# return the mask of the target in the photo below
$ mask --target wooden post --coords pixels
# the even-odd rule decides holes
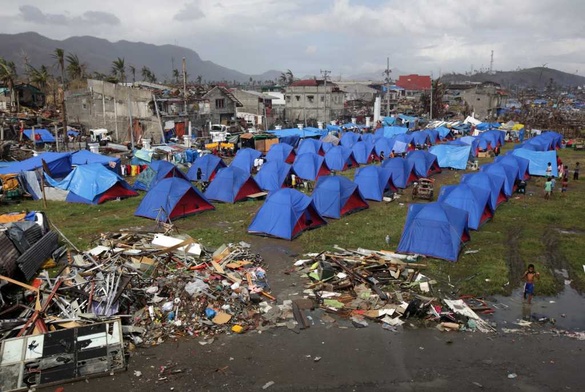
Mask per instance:
[[[58,128],[56,124],[54,128],[55,130],[55,132],[56,148],[57,153],[59,150],[59,143]],[[65,134],[67,133],[66,129],[65,131],[64,129]]]
[[[44,171],[45,170],[41,171],[41,185],[43,200],[43,208],[47,209],[47,203],[45,189]]]

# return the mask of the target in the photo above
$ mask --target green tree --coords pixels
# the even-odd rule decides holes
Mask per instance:
[[[15,91],[14,87],[18,76],[17,73],[15,63],[12,61],[8,61],[1,57],[0,58],[0,80],[9,89],[11,97],[10,102],[12,106],[16,101]]]
[[[79,58],[76,54],[71,53],[66,56],[67,66],[66,68],[67,74],[70,80],[82,80],[86,76],[85,73],[86,65],[81,62]]]
[[[118,57],[112,64],[112,74],[117,77],[119,81],[124,83],[126,80],[126,71],[125,62],[124,58],[122,58]]]
[[[132,75],[132,80],[134,84],[136,81],[136,70],[135,66],[131,65],[130,64],[129,69]]]
[[[173,77],[175,81],[176,84],[179,84],[179,75],[180,77],[179,70],[177,69],[173,69]]]

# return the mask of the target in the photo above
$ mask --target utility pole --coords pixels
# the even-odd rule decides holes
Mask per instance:
[[[493,73],[493,66],[494,56],[494,52],[495,51],[491,50],[491,56],[490,63],[489,74],[492,75]]]
[[[431,71],[431,81],[430,100],[430,108],[429,121],[432,121],[433,115],[433,74]]]
[[[133,126],[132,109],[131,107],[132,103],[131,99],[130,90],[128,90],[128,110],[130,126],[131,149],[134,150],[135,146],[135,143],[133,131]]]
[[[327,103],[329,95],[328,92],[327,87],[327,83],[328,75],[332,73],[331,72],[330,70],[320,70],[320,72],[324,80],[325,95],[324,110],[324,117],[323,121],[326,122],[330,120],[331,115],[332,114],[327,112]],[[317,105],[319,104],[318,102]]]
[[[187,99],[186,80],[186,61],[185,57],[183,57],[182,62],[183,86],[184,106],[184,111],[186,115],[187,113]]]
[[[387,116],[390,116],[390,91],[391,75],[390,77],[391,72],[389,62],[389,57],[387,57],[387,67],[385,71],[384,72],[385,78],[384,78],[386,86],[387,107]]]

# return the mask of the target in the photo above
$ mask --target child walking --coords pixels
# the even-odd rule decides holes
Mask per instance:
[[[522,278],[525,282],[524,289],[524,293],[523,295],[528,304],[531,304],[531,301],[534,295],[534,283],[535,279],[539,279],[540,275],[539,273],[535,271],[535,268],[533,264],[529,264],[527,269],[524,274]]]

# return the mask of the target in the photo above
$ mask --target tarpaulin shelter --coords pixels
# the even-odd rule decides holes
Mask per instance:
[[[358,185],[346,177],[340,176],[325,176],[319,178],[312,194],[312,199],[315,207],[321,216],[331,218],[338,219],[345,215],[365,209],[369,207],[359,190]]]
[[[467,164],[470,159],[471,151],[471,145],[466,145],[441,144],[430,147],[429,152],[437,157],[437,162],[441,168],[449,168],[461,170],[465,170],[467,168]]]
[[[392,182],[390,170],[379,166],[367,166],[357,170],[354,179],[354,181],[358,186],[361,193],[365,199],[377,201],[382,201],[385,192],[397,189]]]
[[[450,205],[454,207],[462,209],[468,212],[468,228],[477,230],[486,222],[493,217],[494,210],[491,209],[489,201],[491,195],[483,189],[474,186],[468,183],[462,183],[455,185],[442,186],[439,193],[438,202],[442,202]]]
[[[405,189],[407,187],[418,179],[418,177],[414,171],[414,167],[412,162],[400,157],[395,157],[397,158],[388,159],[383,162],[382,167],[390,171],[393,185],[397,188]]]
[[[436,129],[427,129],[419,131],[428,135],[428,139],[433,146],[435,144],[441,141],[439,133]]]
[[[441,141],[446,140],[452,140],[454,137],[452,130],[444,126],[441,126],[434,129],[437,133],[438,131],[439,138]]]
[[[315,153],[323,156],[325,153],[322,148],[322,142],[318,140],[314,139],[305,139],[300,142],[296,152],[297,156],[306,153],[310,152],[311,153]]]
[[[353,132],[344,132],[340,139],[340,144],[345,147],[350,148],[356,143],[360,140],[360,135]]]
[[[310,138],[319,137],[323,135],[326,131],[315,128],[308,129],[308,127],[302,129],[296,128],[292,128],[277,130],[270,130],[267,132],[273,134],[279,138],[279,141],[283,142],[282,138],[283,139],[290,137],[303,138]]]
[[[204,195],[187,180],[176,177],[172,177],[163,179],[155,184],[146,194],[136,210],[134,215],[162,221],[166,221],[169,219],[176,219],[216,208],[206,199]]]
[[[201,181],[212,181],[219,170],[227,166],[222,159],[212,154],[208,154],[197,158],[188,171],[187,176],[190,181],[197,181],[197,173],[198,169],[201,169]]]
[[[455,262],[458,258],[462,245],[470,239],[468,225],[468,213],[464,210],[441,202],[435,202],[424,204],[413,204],[409,206],[406,220],[400,241],[397,248],[398,253],[417,254]]]
[[[120,158],[98,154],[92,152],[87,150],[80,150],[75,152],[71,154],[72,161],[72,165],[78,166],[81,165],[95,163],[99,163],[118,174],[121,174],[120,167],[121,162]]]
[[[368,142],[360,141],[357,142],[351,147],[354,157],[358,164],[367,164],[372,162],[373,158],[372,153],[374,149],[374,145]]]
[[[346,147],[340,145],[332,148],[325,154],[325,160],[327,167],[331,170],[340,171],[344,171],[351,168],[355,168],[359,166],[359,165],[354,156],[352,150]]]
[[[528,169],[530,175],[545,176],[547,167],[549,162],[551,163],[552,169],[551,175],[558,176],[557,158],[557,154],[556,150],[544,151],[533,151],[523,148],[511,150],[513,155],[529,160]]]
[[[176,177],[188,180],[187,176],[176,166],[170,162],[163,160],[153,160],[146,169],[139,174],[134,183],[134,189],[139,190],[147,191],[155,184],[159,181],[165,178]]]
[[[529,165],[530,161],[527,159],[517,155],[511,153],[507,153],[509,154],[497,156],[494,161],[496,163],[501,162],[518,168],[517,179],[521,180],[525,180],[530,178],[529,169]],[[552,162],[556,167],[556,161]],[[546,165],[545,168],[546,171]]]
[[[515,181],[517,177],[517,172],[518,168],[515,166],[511,166],[507,164],[499,162],[500,163],[493,163],[482,165],[480,168],[481,171],[489,173],[498,176],[502,177],[504,180],[504,188],[505,194],[508,198],[513,194],[516,189],[516,185]]]
[[[28,139],[32,141],[34,137],[35,143],[55,143],[56,141],[55,137],[50,131],[46,129],[41,128],[36,130],[28,129],[23,131],[23,133]]]
[[[402,134],[408,132],[408,128],[404,127],[394,126],[385,126],[376,130],[375,135],[378,137],[382,137],[391,138],[397,135]]]
[[[418,145],[422,146],[426,144],[433,144],[431,140],[431,136],[428,132],[420,131],[416,131],[411,133],[412,138],[412,142],[416,145]]]
[[[437,156],[429,152],[421,150],[416,150],[408,153],[406,157],[408,161],[413,163],[414,169],[417,176],[422,177],[428,177],[434,174],[442,172],[438,163]]]
[[[313,153],[304,153],[297,156],[293,165],[293,169],[296,175],[298,175],[301,179],[314,181],[320,176],[326,175],[330,174],[330,170],[327,166],[325,162],[325,158],[323,156]]]
[[[261,192],[261,189],[250,173],[243,170],[235,166],[229,166],[218,171],[215,177],[208,187],[204,194],[207,199],[212,200],[229,203],[234,203],[241,200],[246,199],[249,195]]]
[[[43,161],[45,162],[53,178],[58,178],[63,177],[70,173],[72,169],[72,158],[70,153],[46,152],[22,161],[9,163],[10,165],[0,168],[0,174],[14,174],[27,171],[33,171],[40,168],[43,168]]]
[[[410,147],[408,146],[410,145],[403,141],[398,140],[396,137],[388,140],[388,144],[390,148],[389,152],[385,155],[385,157],[389,157],[390,156],[393,151],[394,153],[395,154],[400,154],[408,152]]]
[[[477,157],[479,152],[479,149],[480,141],[477,137],[471,136],[464,136],[450,143],[454,143],[457,142],[464,143],[471,146],[471,152],[472,156]],[[482,149],[484,150],[488,149],[487,148],[487,143],[488,142],[484,141],[486,147]]]
[[[491,129],[497,129],[502,125],[498,122],[482,122],[476,125],[476,129],[480,130],[481,131],[485,131]]]
[[[461,179],[461,183],[468,184],[484,190],[484,192],[489,192],[489,197],[488,201],[490,208],[494,211],[502,203],[508,200],[508,198],[505,193],[504,184],[505,178],[486,172],[476,172],[474,173],[464,174]]]
[[[406,144],[407,146],[407,150],[414,150],[415,148],[413,140],[414,140],[414,136],[410,133],[404,133],[406,134],[402,134],[396,135],[393,139],[395,140]],[[397,149],[395,148],[394,148],[395,152],[399,152],[395,150]]]
[[[272,160],[263,164],[256,176],[255,179],[260,188],[267,191],[275,191],[285,186],[287,178],[290,176],[292,169],[292,165],[279,160]]]
[[[71,202],[89,204],[100,204],[109,200],[137,196],[138,194],[124,179],[99,163],[94,163],[85,165],[78,166],[68,175],[60,181],[55,180],[47,175],[45,177],[48,184],[56,188],[68,191],[66,201]]]
[[[250,173],[254,165],[254,161],[262,156],[261,152],[257,150],[249,148],[244,148],[239,150],[231,163],[230,166],[239,168]]]
[[[330,133],[320,138],[321,142],[325,143],[329,143],[333,145],[339,145],[340,141],[340,139],[332,134]]]
[[[266,155],[266,161],[277,160],[292,164],[296,156],[294,149],[291,145],[284,143],[278,143],[272,145]]]
[[[493,130],[489,130],[482,133],[477,137],[481,140],[485,140],[487,143],[487,150],[492,150],[497,147],[501,147],[504,143],[505,135],[504,131]]]
[[[291,240],[300,235],[303,231],[320,227],[326,224],[326,222],[317,211],[311,198],[296,190],[288,188],[284,188],[274,192],[269,193],[268,197],[256,214],[248,228],[248,232],[252,234],[264,235]]]
[[[537,137],[548,139],[551,141],[550,146],[551,149],[560,149],[562,146],[563,135],[553,131],[546,131],[541,133],[542,134]]]

